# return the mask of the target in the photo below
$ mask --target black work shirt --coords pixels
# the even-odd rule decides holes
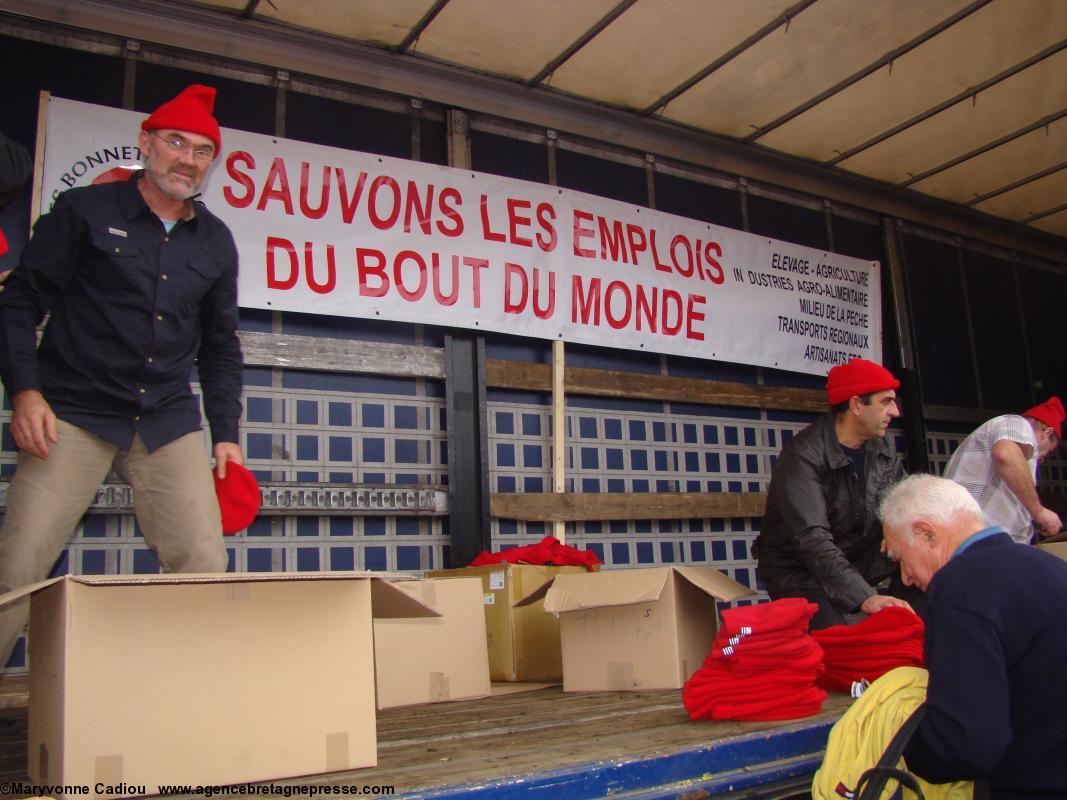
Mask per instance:
[[[126,450],[138,433],[150,451],[201,428],[199,406],[189,384],[194,364],[198,371],[213,442],[237,442],[242,384],[242,357],[237,333],[237,250],[228,227],[196,200],[192,218],[180,220],[168,234],[159,218],[150,210],[136,187],[139,176],[128,181],[71,189],[59,196],[52,211],[39,219],[21,260],[0,293],[0,374],[10,396],[27,389],[40,389],[57,416]],[[47,313],[51,314],[38,350],[35,329]]]

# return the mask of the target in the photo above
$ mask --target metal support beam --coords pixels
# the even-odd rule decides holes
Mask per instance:
[[[484,339],[469,332],[457,331],[445,338],[444,366],[446,394],[451,546],[451,566],[467,566],[480,551],[491,549],[488,443]],[[467,114],[458,108],[446,111],[449,165],[468,170],[471,165],[469,125]]]
[[[882,225],[884,248],[888,264],[891,283],[890,288],[898,337],[903,375],[897,376],[902,382],[901,391],[910,472],[929,472],[930,467],[927,446],[924,409],[922,399],[921,383],[907,294],[904,258],[898,221],[885,218]]]
[[[608,131],[612,142],[640,153],[654,153],[659,160],[672,159],[777,186],[787,186],[814,196],[926,225],[1024,253],[1061,265],[1067,263],[1059,237],[918,193],[759,148],[662,120],[466,70],[461,68],[348,41],[190,5],[176,6],[163,0],[39,0],[3,0],[0,21],[9,29],[41,23],[138,40],[144,47],[175,47],[208,60],[216,58],[361,86],[369,86],[401,96],[431,99],[440,104],[510,119],[536,127],[603,141]],[[811,0],[802,0],[772,24],[775,28],[810,4]]]
[[[467,566],[480,551],[490,549],[488,449],[488,425],[485,390],[485,370],[484,339],[467,335],[448,335],[445,340],[446,394],[448,417],[449,528],[451,536],[451,567]]]
[[[448,513],[447,495],[443,488],[435,486],[395,486],[275,481],[260,481],[261,506],[258,516],[444,516]],[[88,514],[128,515],[134,513],[134,493],[130,485],[108,483],[100,487],[87,510]],[[0,480],[0,507],[6,507],[6,498],[9,482]]]

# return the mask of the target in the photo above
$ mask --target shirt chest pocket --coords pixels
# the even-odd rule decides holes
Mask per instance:
[[[191,315],[197,312],[205,297],[221,276],[221,263],[209,255],[202,254],[191,258],[188,262],[173,269],[174,274],[166,273],[165,281],[173,294],[177,309],[184,315]]]
[[[143,255],[140,247],[134,242],[124,237],[102,231],[93,233],[90,240],[91,244],[92,266],[91,275],[103,285],[118,289],[124,286],[134,287],[143,280],[141,267]]]

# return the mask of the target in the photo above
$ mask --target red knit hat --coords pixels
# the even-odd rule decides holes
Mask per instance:
[[[212,114],[216,95],[216,88],[198,84],[191,84],[176,97],[157,108],[141,125],[141,129],[147,132],[164,128],[200,134],[211,139],[214,142],[216,157],[221,149],[221,137],[218,123]]]
[[[829,406],[834,406],[849,400],[852,396],[856,396],[899,388],[901,383],[886,369],[880,365],[864,359],[854,358],[844,364],[833,367],[829,372],[826,387]]]
[[[817,610],[818,606],[804,598],[782,598],[770,602],[728,609],[722,611],[722,625],[720,631],[723,638],[741,635],[745,636],[758,635],[779,631],[794,629],[807,631],[811,618]]]
[[[880,610],[858,623],[851,625],[840,625],[814,631],[811,636],[822,648],[826,672],[817,683],[824,689],[848,691],[853,682],[861,679],[874,680],[895,667],[902,666],[924,666],[924,623],[913,611],[899,607],[888,607]]]
[[[261,494],[257,481],[250,471],[240,464],[230,460],[226,465],[226,478],[220,479],[216,470],[214,476],[215,488],[220,508],[224,534],[233,534],[248,527],[255,517],[261,506]]]
[[[1062,424],[1065,418],[1065,410],[1059,398],[1054,396],[1042,403],[1024,412],[1023,416],[1031,417],[1039,420],[1047,425],[1061,438]]]

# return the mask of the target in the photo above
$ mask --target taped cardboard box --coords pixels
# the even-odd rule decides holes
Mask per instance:
[[[398,584],[397,588],[442,614],[436,618],[374,619],[377,707],[381,709],[425,703],[480,698],[491,694],[482,585],[478,577],[450,579],[431,579]]]
[[[65,577],[29,586],[0,597],[0,607],[29,595],[31,608],[30,700],[27,774],[37,785],[103,786],[105,795],[157,794],[159,784],[224,785],[375,766],[376,748],[372,615],[383,617],[432,617],[438,614],[381,577],[381,573],[285,573],[252,574]]]
[[[521,602],[532,603],[542,596],[545,615],[560,614],[563,678],[563,691],[618,691],[680,688],[707,656],[718,627],[717,600],[728,601],[754,594],[752,590],[722,574],[717,568],[679,566],[615,570],[584,574],[563,574]]]
[[[531,595],[561,574],[584,574],[588,570],[579,566],[556,566],[499,564],[427,572],[425,576],[433,578],[478,577],[482,582],[490,674],[492,681],[523,681],[558,680],[562,675],[559,622],[554,616],[543,614],[542,601],[535,599],[518,608],[519,601]]]

